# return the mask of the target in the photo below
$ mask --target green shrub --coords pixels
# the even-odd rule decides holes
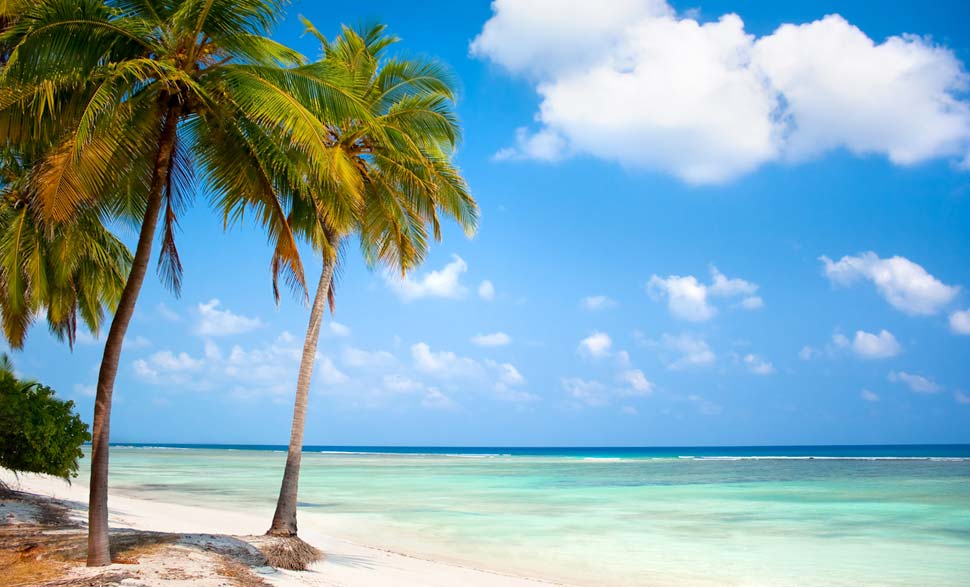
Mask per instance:
[[[0,467],[19,472],[43,473],[67,479],[77,476],[78,460],[84,456],[80,446],[91,438],[87,426],[74,411],[74,402],[56,399],[54,389],[36,382],[17,380],[8,357],[3,354],[0,358]]]

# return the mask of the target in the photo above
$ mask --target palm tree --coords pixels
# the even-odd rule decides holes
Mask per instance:
[[[19,14],[23,10],[23,6],[26,0],[0,0],[0,33],[5,32],[16,20]],[[7,43],[0,41],[0,64],[5,64],[9,55],[10,47]]]
[[[284,271],[299,288],[304,281],[296,243],[285,220],[286,187],[297,182],[289,152],[301,155],[300,175],[320,186],[339,183],[348,170],[335,161],[322,116],[332,119],[369,116],[344,89],[338,75],[325,69],[304,70],[302,56],[264,36],[282,17],[283,0],[37,0],[25,4],[0,36],[0,46],[12,47],[0,78],[0,141],[8,145],[51,144],[36,167],[36,207],[46,222],[65,222],[89,205],[104,215],[131,219],[140,229],[131,267],[107,336],[98,381],[94,414],[89,511],[88,566],[110,565],[107,512],[107,481],[111,400],[124,337],[147,271],[159,217],[163,222],[159,274],[177,292],[182,272],[173,236],[178,216],[198,174],[202,188],[216,200],[231,197],[243,203],[236,210],[253,209],[275,244],[276,271]],[[320,198],[319,207],[336,217],[358,206],[358,202]],[[262,138],[269,135],[288,148],[277,149]]]
[[[5,337],[12,348],[22,348],[28,328],[38,315],[45,314],[50,330],[58,337],[74,345],[79,315],[90,331],[97,334],[106,310],[113,310],[120,298],[131,263],[131,254],[122,242],[105,229],[93,210],[85,210],[73,221],[55,227],[48,225],[32,206],[30,174],[30,160],[9,150],[0,154],[0,320]]]
[[[281,488],[269,536],[295,536],[298,483],[309,390],[323,316],[328,300],[333,310],[333,279],[342,243],[354,232],[358,233],[365,257],[370,265],[385,264],[403,273],[421,263],[427,250],[429,224],[436,239],[440,238],[439,212],[456,219],[468,235],[474,234],[478,209],[451,157],[460,133],[453,109],[454,87],[444,69],[431,59],[402,60],[383,57],[386,49],[398,40],[384,34],[384,26],[375,26],[359,32],[344,26],[341,36],[331,43],[305,21],[308,29],[322,42],[325,57],[316,65],[320,71],[343,70],[354,83],[354,90],[370,111],[372,121],[349,117],[328,123],[328,140],[358,173],[359,182],[339,187],[360,190],[364,203],[362,212],[343,225],[333,222],[319,203],[329,197],[325,186],[292,202],[290,224],[321,253],[323,267],[312,305],[298,377],[290,442]]]

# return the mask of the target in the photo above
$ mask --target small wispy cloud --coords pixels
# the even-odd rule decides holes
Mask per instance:
[[[941,386],[931,379],[927,377],[902,371],[891,371],[888,376],[889,381],[894,382],[902,383],[908,386],[913,392],[929,394],[936,393],[942,390]]]
[[[485,347],[491,347],[504,346],[510,344],[511,338],[509,335],[503,332],[494,332],[496,333],[484,334],[480,334],[472,337],[470,340],[473,344]]]
[[[341,337],[345,337],[350,336],[351,332],[351,328],[343,324],[335,321],[331,321],[327,326],[328,332],[334,336]]]
[[[494,301],[496,293],[495,288],[493,284],[490,280],[483,280],[479,285],[478,290],[478,294],[480,298],[486,301]]]
[[[616,301],[604,295],[595,295],[582,298],[580,303],[583,308],[590,311],[596,311],[610,309],[615,307],[618,305]]]
[[[683,370],[698,367],[708,366],[714,363],[717,357],[707,341],[703,337],[688,333],[683,333],[678,335],[663,334],[658,344],[663,354],[667,355],[667,367],[671,370]],[[669,355],[673,355],[672,359]]]
[[[755,354],[747,354],[741,360],[749,372],[758,375],[769,375],[774,373],[775,369],[772,363]]]
[[[197,304],[199,319],[195,329],[196,334],[203,336],[224,336],[245,333],[259,328],[264,325],[260,319],[236,314],[227,309],[220,309],[221,301],[215,298],[206,303]]]
[[[409,276],[403,279],[387,274],[385,276],[385,281],[390,289],[404,301],[411,301],[426,298],[437,298],[456,299],[463,298],[467,293],[467,287],[461,283],[461,276],[468,271],[468,264],[458,255],[452,255],[452,260],[441,269],[431,271],[421,276],[413,278]]]
[[[563,389],[567,395],[571,400],[580,404],[591,406],[602,406],[609,403],[608,388],[602,383],[598,381],[572,377],[574,378],[561,378],[561,384]]]

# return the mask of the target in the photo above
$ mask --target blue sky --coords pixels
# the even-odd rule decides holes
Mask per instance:
[[[275,37],[314,57],[318,52],[295,17],[303,13],[331,35],[340,23],[386,22],[405,53],[436,56],[450,64],[462,84],[459,108],[465,135],[458,160],[483,211],[479,234],[470,240],[450,226],[422,269],[403,284],[367,269],[351,247],[338,280],[336,317],[321,339],[306,436],[307,444],[641,445],[970,442],[970,312],[970,179],[969,10],[960,2],[892,2],[873,12],[868,2],[706,2],[694,4],[620,0],[584,15],[581,2],[445,2],[295,3]],[[185,270],[183,296],[174,299],[154,278],[146,283],[122,358],[112,424],[113,441],[284,443],[288,438],[291,398],[308,309],[293,297],[272,301],[267,240],[253,225],[224,231],[201,197],[183,219],[179,243]],[[37,325],[16,360],[20,371],[52,385],[90,420],[101,345],[88,336],[71,352]],[[307,249],[308,281],[315,283],[317,264]]]

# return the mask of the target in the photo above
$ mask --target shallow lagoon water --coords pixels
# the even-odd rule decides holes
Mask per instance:
[[[301,523],[361,543],[500,571],[545,577],[586,585],[677,586],[905,586],[964,587],[970,583],[970,461],[967,447],[852,449],[589,449],[472,449],[392,450],[320,448],[305,451],[301,481]],[[267,526],[276,496],[285,453],[280,450],[112,446],[111,481],[113,489],[170,502],[267,512]]]

